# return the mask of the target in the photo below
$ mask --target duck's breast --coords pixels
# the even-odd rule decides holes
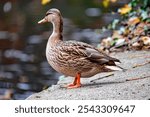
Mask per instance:
[[[75,76],[76,72],[74,69],[72,69],[69,63],[69,60],[66,59],[68,59],[67,55],[60,53],[62,52],[58,49],[60,48],[54,47],[56,48],[48,47],[46,49],[46,57],[48,62],[51,66],[51,67],[57,71],[57,72],[70,76]]]

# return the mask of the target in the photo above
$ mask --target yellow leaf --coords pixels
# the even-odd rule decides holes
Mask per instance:
[[[102,5],[103,3],[103,6],[107,8],[109,5],[110,0],[103,0]]]
[[[123,15],[124,14],[125,14],[131,11],[132,9],[129,5],[125,5],[125,6],[119,9],[118,12]]]
[[[146,36],[142,37],[141,38],[141,39],[145,45],[150,45],[150,37]]]
[[[131,17],[128,21],[128,25],[134,25],[140,22],[140,19],[137,17]]]
[[[43,5],[45,5],[51,1],[52,0],[42,0],[41,3]]]

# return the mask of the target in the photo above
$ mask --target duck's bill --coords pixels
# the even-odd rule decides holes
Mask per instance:
[[[42,24],[47,22],[47,20],[45,18],[41,20],[37,23],[39,24]]]

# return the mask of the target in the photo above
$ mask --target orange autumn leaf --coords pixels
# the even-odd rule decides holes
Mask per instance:
[[[128,22],[128,25],[134,25],[140,22],[140,18],[136,17],[132,17],[134,18],[130,18]]]
[[[44,5],[45,5],[51,1],[52,0],[41,0],[41,4]]]
[[[150,45],[150,37],[146,36],[142,37],[141,38],[141,39],[145,45]]]
[[[125,7],[120,8],[118,12],[123,15],[131,11],[133,9],[128,5],[123,6]]]

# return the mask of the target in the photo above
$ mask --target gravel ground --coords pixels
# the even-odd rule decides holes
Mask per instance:
[[[150,100],[150,51],[125,51],[127,52],[113,53],[110,55],[120,59],[121,63],[121,64],[118,65],[128,70],[124,72],[120,71],[105,73],[101,73],[94,76],[90,78],[85,79],[81,79],[82,85],[84,85],[80,88],[74,89],[67,89],[62,87],[67,84],[72,82],[74,80],[70,77],[64,78],[60,80],[57,84],[52,86],[47,89],[40,92],[32,95],[27,98],[29,100],[81,100],[104,100],[102,99],[109,100],[116,100],[114,99],[121,100]],[[106,76],[108,77],[103,77]],[[134,80],[129,80],[132,79]]]

